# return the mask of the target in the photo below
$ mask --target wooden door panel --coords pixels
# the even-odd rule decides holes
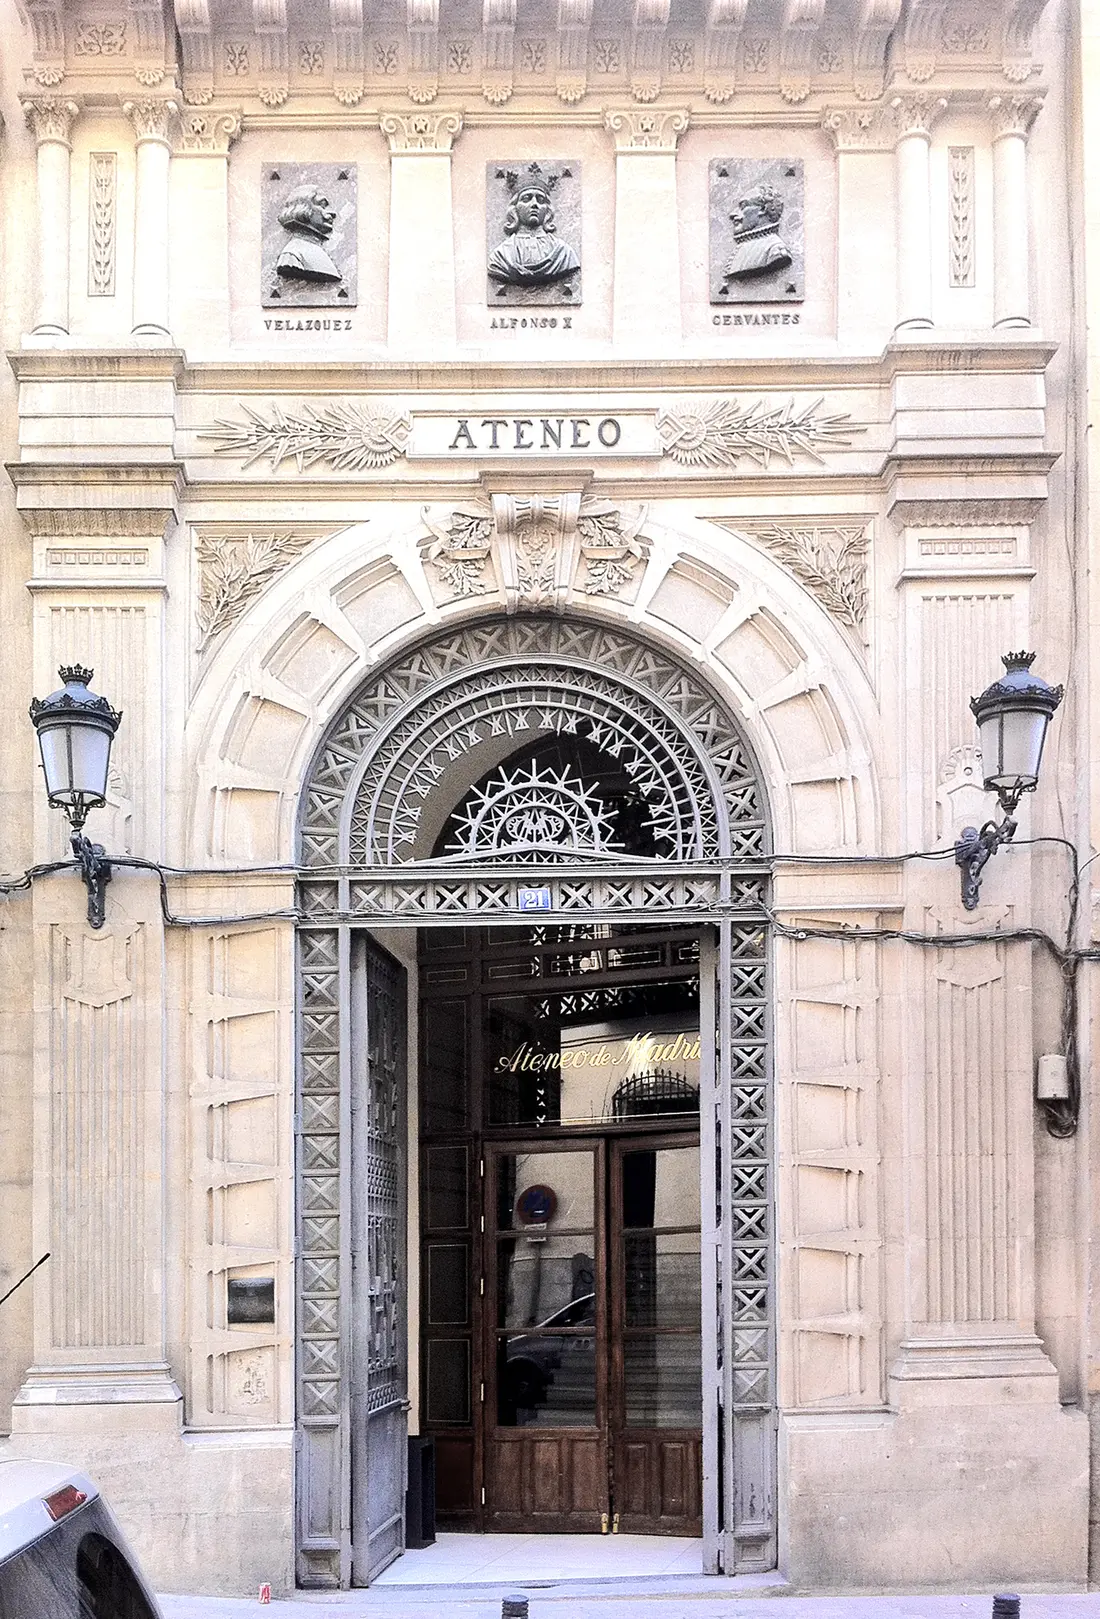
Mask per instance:
[[[615,1446],[614,1503],[621,1531],[683,1535],[701,1534],[701,1437],[694,1435],[649,1434],[620,1438]]]
[[[487,1525],[494,1530],[527,1530],[543,1532],[591,1532],[599,1530],[607,1507],[607,1475],[606,1446],[600,1436],[554,1435],[493,1438],[487,1448]]]
[[[469,1513],[475,1511],[474,1473],[475,1447],[473,1437],[448,1437],[437,1432],[435,1436],[436,1460],[436,1513]]]

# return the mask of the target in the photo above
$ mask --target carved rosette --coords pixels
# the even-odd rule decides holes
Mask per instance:
[[[414,113],[384,113],[380,119],[380,129],[389,141],[391,154],[430,153],[449,153],[462,127],[461,115],[450,112],[418,112]]]
[[[53,96],[41,96],[27,99],[22,103],[27,123],[38,144],[53,142],[69,146],[72,126],[80,111],[80,104],[73,99]]]
[[[674,155],[680,135],[689,127],[689,113],[685,110],[654,109],[650,110],[626,109],[609,111],[605,115],[605,125],[614,137],[616,153],[656,153]]]

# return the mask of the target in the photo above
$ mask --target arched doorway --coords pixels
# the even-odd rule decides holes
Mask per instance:
[[[598,1024],[613,1025],[613,1047],[660,1029],[679,1052],[694,1033],[699,1056],[692,1072],[628,1063],[587,1120],[562,1114],[563,1082],[538,1116],[488,1117],[465,1141],[488,1166],[488,1244],[463,1260],[466,1278],[491,1272],[489,1298],[501,1321],[449,1334],[470,1353],[450,1375],[478,1405],[489,1386],[489,1427],[460,1410],[479,1458],[470,1476],[485,1508],[509,1472],[529,1479],[540,1458],[519,1453],[547,1407],[547,1390],[518,1385],[520,1322],[508,1316],[521,1289],[510,1213],[535,1186],[531,1130],[551,1128],[559,1172],[574,1153],[569,1181],[591,1179],[592,1221],[562,1232],[574,1245],[534,1307],[542,1361],[586,1339],[585,1322],[564,1319],[591,1291],[599,1296],[601,1373],[574,1353],[571,1394],[551,1424],[579,1439],[563,1469],[636,1471],[687,1470],[681,1523],[702,1521],[705,1567],[732,1572],[775,1565],[771,1109],[767,1040],[766,818],[756,765],[734,718],[701,678],[662,649],[618,627],[532,615],[444,630],[381,669],[343,711],[318,750],[303,797],[300,827],[300,986],[298,1422],[299,1575],[304,1584],[365,1583],[401,1549],[408,1318],[404,1291],[406,1074],[402,969],[367,937],[371,925],[423,928],[422,964],[449,927],[465,929],[464,951],[515,974],[517,960],[601,957],[600,980],[571,986],[552,970],[538,989],[544,1035],[551,997],[558,1081]],[[625,1254],[647,1255],[693,1247],[699,1256],[697,1382],[685,1396],[685,1350],[657,1321],[630,1326]],[[680,1391],[646,1428],[648,1453],[625,1417],[623,1363],[631,1355]],[[697,1214],[658,1221],[656,1185],[688,1152],[698,1166]],[[630,951],[664,951],[651,994],[632,1023],[610,1015],[631,985]],[[594,1527],[599,1490],[561,1495],[549,1528]],[[488,978],[468,979],[479,1029],[492,1023]],[[485,1089],[485,1049],[462,1060],[465,1085]],[[578,993],[603,1000],[586,1024]],[[578,1423],[578,1379],[593,1389]]]

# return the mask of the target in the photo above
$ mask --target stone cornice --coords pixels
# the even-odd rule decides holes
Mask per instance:
[[[801,107],[811,98],[874,101],[890,91],[983,81],[988,92],[1034,80],[1033,35],[1046,0],[1006,0],[977,9],[944,0],[923,0],[902,10],[901,0],[789,0],[768,8],[749,7],[746,0],[711,0],[701,9],[676,0],[626,0],[618,8],[595,8],[591,0],[561,0],[538,12],[509,0],[489,0],[461,11],[424,0],[378,11],[359,0],[333,0],[293,15],[285,0],[173,0],[168,6],[132,4],[107,20],[80,15],[57,0],[37,0],[28,10],[27,89],[90,95],[178,94],[192,108],[227,101],[259,114],[283,111],[307,117],[326,105],[339,114],[370,104],[375,115],[438,102],[469,117],[477,109],[537,105],[542,116],[593,101],[639,105]]]

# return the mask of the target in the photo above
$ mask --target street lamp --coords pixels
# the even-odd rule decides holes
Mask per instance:
[[[102,928],[105,918],[105,887],[112,873],[102,845],[91,843],[82,831],[88,810],[104,806],[111,746],[122,716],[112,708],[107,699],[87,690],[94,671],[76,665],[58,669],[63,686],[44,700],[32,699],[29,716],[36,727],[50,806],[63,809],[71,825],[71,845],[88,892],[87,920],[94,929]]]
[[[1002,655],[1006,673],[970,702],[979,730],[984,789],[996,793],[1005,818],[1000,823],[986,822],[981,829],[967,826],[955,846],[955,860],[961,871],[962,903],[968,911],[978,905],[982,869],[999,847],[1012,839],[1016,830],[1014,815],[1022,794],[1036,789],[1045,739],[1051,718],[1063,698],[1063,687],[1052,687],[1029,670],[1036,654],[1024,652]]]

